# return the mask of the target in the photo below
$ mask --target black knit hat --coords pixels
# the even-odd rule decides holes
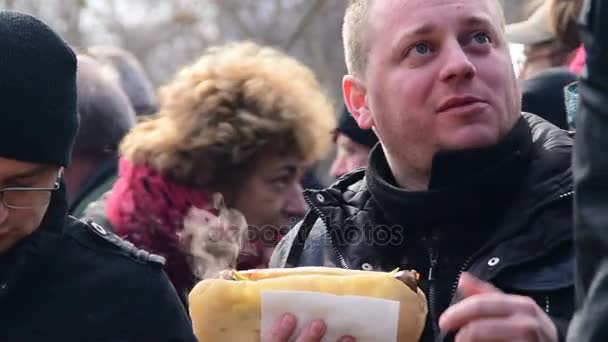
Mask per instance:
[[[376,135],[373,130],[362,130],[349,112],[345,106],[340,117],[336,131],[347,136],[352,140],[360,144],[371,148],[379,141]]]
[[[76,81],[76,57],[71,48],[43,22],[29,15],[8,11],[0,11],[0,153],[0,157],[28,162],[65,166],[69,164],[73,142],[78,128]]]

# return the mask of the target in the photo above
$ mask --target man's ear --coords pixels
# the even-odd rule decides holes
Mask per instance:
[[[367,90],[361,81],[352,75],[346,75],[343,79],[343,89],[344,101],[348,110],[351,114],[361,129],[366,130],[370,129],[375,125],[366,99],[367,95]]]

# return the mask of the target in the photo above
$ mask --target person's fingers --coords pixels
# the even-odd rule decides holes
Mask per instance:
[[[300,335],[295,342],[320,342],[326,331],[326,327],[325,323],[321,320],[313,320],[306,325],[303,329]]]
[[[289,314],[285,314],[276,320],[270,330],[270,335],[265,340],[265,342],[286,342],[290,339],[294,332],[296,328],[297,322],[295,316]]]
[[[440,318],[439,323],[441,329],[452,331],[459,329],[472,321],[481,319],[506,317],[518,313],[534,316],[537,316],[539,308],[535,301],[528,297],[498,293],[490,293],[472,296],[461,301],[448,308]]]
[[[458,289],[461,295],[465,297],[469,297],[474,295],[486,293],[500,293],[502,292],[491,284],[483,281],[470,274],[465,272],[460,277]]]
[[[356,342],[355,338],[354,338],[350,336],[343,336],[345,337],[341,337],[338,341],[339,342]]]
[[[535,319],[531,316],[518,315],[507,318],[495,318],[478,320],[465,325],[456,335],[455,342],[492,342],[525,341],[536,342],[545,341],[552,341],[546,333],[546,327],[542,327],[542,321]]]

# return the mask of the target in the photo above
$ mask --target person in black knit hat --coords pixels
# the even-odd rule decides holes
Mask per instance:
[[[336,156],[330,168],[330,174],[334,177],[338,178],[356,169],[367,166],[368,155],[370,151],[379,140],[373,130],[362,130],[345,107],[340,117],[336,131],[336,135],[335,139],[337,151]]]
[[[0,96],[2,104],[0,114],[0,341],[195,341],[187,314],[162,269],[163,259],[133,247],[93,222],[82,222],[68,216],[65,186],[62,177],[62,170],[69,165],[72,147],[78,128],[76,81],[77,60],[69,46],[45,24],[32,16],[15,12],[0,11]]]

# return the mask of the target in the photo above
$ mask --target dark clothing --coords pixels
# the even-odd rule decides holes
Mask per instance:
[[[52,202],[39,229],[6,253],[0,255],[0,341],[195,341],[188,316],[162,269],[163,259],[136,248],[95,224],[82,222],[65,216],[67,205],[63,186],[59,192],[54,193]]]
[[[429,319],[421,341],[433,341],[438,333],[437,321],[440,315],[449,305],[456,290],[460,273],[467,271],[509,293],[523,294],[534,298],[555,322],[563,339],[573,308],[573,262],[571,210],[572,183],[570,165],[572,141],[566,133],[536,116],[525,114],[506,138],[497,146],[466,151],[442,152],[434,158],[429,190],[424,192],[408,192],[396,186],[379,144],[372,150],[368,170],[355,172],[344,177],[327,190],[306,192],[311,211],[280,243],[271,259],[271,267],[289,267],[318,265],[370,270],[415,269],[421,273],[420,287],[428,295]]]
[[[583,12],[584,26],[583,37],[588,54],[587,61],[587,69],[579,83],[580,108],[576,117],[577,137],[574,156],[574,171],[576,191],[574,216],[575,220],[575,244],[577,257],[576,270],[576,292],[577,312],[572,322],[568,340],[574,342],[600,342],[608,341],[608,275],[608,156],[605,151],[608,144],[608,67],[606,62],[608,58],[608,2],[595,0],[587,2]]]
[[[71,215],[77,218],[83,217],[86,208],[92,203],[100,199],[105,194],[112,189],[114,183],[118,177],[118,171],[117,160],[111,159],[97,165],[94,172],[87,177],[87,181],[82,185],[80,190],[71,202],[68,212]]]
[[[522,82],[522,111],[527,112],[534,113],[562,129],[569,129],[567,118],[567,114],[564,89],[567,85],[577,80],[577,75],[571,72],[566,68],[553,68],[542,72],[529,79]]]

